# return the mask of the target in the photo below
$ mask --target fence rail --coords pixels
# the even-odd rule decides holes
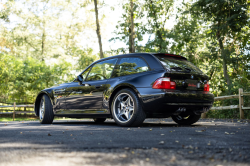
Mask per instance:
[[[15,105],[0,106],[0,108],[4,108],[13,107],[13,112],[0,112],[0,116],[2,114],[13,114],[13,122],[15,119],[15,115],[18,114],[23,114],[24,113],[25,114],[30,113],[34,114],[36,112],[32,111],[26,111],[26,108],[34,108],[34,105],[16,105],[15,101],[14,104]],[[24,111],[16,111],[16,107],[17,109],[19,107],[24,107]]]
[[[243,92],[243,90],[241,87],[239,90],[239,94],[237,95],[222,96],[216,97],[215,96],[214,101],[217,101],[229,99],[233,99],[238,98],[239,100],[239,105],[222,106],[218,107],[211,107],[211,110],[220,110],[235,109],[239,109],[240,115],[240,119],[244,119],[244,111],[242,110],[250,110],[250,107],[244,107],[244,96],[250,96],[250,92]],[[0,112],[0,116],[2,114],[13,114],[13,122],[15,119],[15,114],[25,114],[30,113],[34,114],[36,112],[32,111],[26,111],[25,112],[26,108],[34,108],[34,105],[16,105],[15,101],[14,104],[15,105],[1,106],[0,107],[0,108],[4,108],[13,107],[13,112]],[[24,111],[15,111],[16,107],[17,109],[19,107],[24,107],[25,109]],[[202,116],[202,118],[206,118],[206,113],[203,113]]]
[[[239,109],[240,117],[240,119],[244,119],[244,111],[242,110],[249,110],[250,108],[250,107],[244,107],[244,96],[250,96],[250,92],[243,92],[243,89],[241,88],[239,88],[239,94],[237,95],[222,96],[216,97],[215,96],[214,101],[226,100],[227,99],[232,99],[236,98],[239,99],[239,104],[237,105],[224,106],[216,107],[211,107],[211,110],[218,110],[235,109]],[[204,112],[202,115],[202,118],[206,118],[206,114]]]

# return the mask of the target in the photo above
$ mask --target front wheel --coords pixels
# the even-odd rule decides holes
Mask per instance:
[[[112,115],[116,123],[121,126],[127,127],[138,126],[142,124],[146,117],[146,115],[143,110],[138,97],[136,93],[133,90],[129,89],[122,89],[116,94],[112,103],[111,109]]]
[[[177,115],[173,115],[171,116],[174,121],[178,124],[183,125],[190,125],[194,123],[195,123],[200,119],[201,115],[200,115],[190,114],[192,115],[185,116]]]
[[[53,122],[54,116],[52,105],[50,99],[47,95],[43,95],[40,101],[39,110],[39,119],[41,124],[51,124]]]

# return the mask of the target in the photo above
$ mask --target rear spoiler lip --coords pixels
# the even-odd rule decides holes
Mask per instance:
[[[184,57],[179,55],[166,53],[152,53],[152,55],[166,55],[166,56],[179,58],[187,60],[188,59]]]

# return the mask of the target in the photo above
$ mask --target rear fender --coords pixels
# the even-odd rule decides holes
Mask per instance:
[[[111,107],[113,99],[117,92],[121,90],[122,89],[128,88],[133,90],[137,95],[139,97],[139,101],[142,106],[141,96],[138,90],[132,85],[128,83],[122,83],[114,87],[111,93],[109,93],[108,101],[109,105],[108,103],[108,108],[110,111],[111,113]]]

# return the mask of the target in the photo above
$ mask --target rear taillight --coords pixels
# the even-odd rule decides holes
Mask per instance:
[[[204,85],[204,91],[205,91],[209,92],[209,83],[205,84]]]
[[[172,81],[171,81],[169,77],[164,77],[166,78],[160,78],[155,81],[152,87],[154,89],[176,89],[176,83]]]

